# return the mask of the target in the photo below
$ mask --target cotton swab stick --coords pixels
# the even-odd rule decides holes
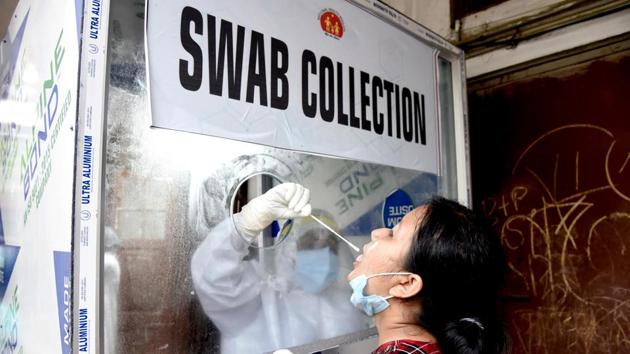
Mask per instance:
[[[312,215],[310,215],[311,218],[320,224],[329,231],[338,237],[343,241],[355,251],[359,253],[360,253],[360,249],[349,241],[334,230],[325,223],[318,218]]]

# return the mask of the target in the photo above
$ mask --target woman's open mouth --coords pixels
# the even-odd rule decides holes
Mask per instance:
[[[356,267],[361,261],[363,257],[363,254],[359,254],[353,263],[353,267],[355,267],[356,269]]]

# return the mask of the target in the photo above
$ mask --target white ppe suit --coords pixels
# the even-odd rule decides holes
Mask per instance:
[[[192,276],[197,295],[205,312],[220,332],[222,353],[261,353],[304,344],[318,340],[346,334],[368,328],[369,319],[353,308],[349,301],[350,289],[345,283],[343,288],[331,286],[317,294],[307,292],[298,287],[290,285],[290,269],[281,274],[269,275],[256,260],[244,260],[249,253],[249,244],[238,233],[232,221],[228,218],[212,229],[194,253],[191,263]],[[290,246],[290,236],[284,243]]]

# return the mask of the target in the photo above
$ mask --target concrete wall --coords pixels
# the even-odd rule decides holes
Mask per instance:
[[[468,78],[476,77],[519,65],[525,64],[541,58],[566,52],[573,49],[630,32],[630,11],[627,7],[628,0],[511,0],[459,19],[450,25],[450,0],[381,0],[407,16],[432,30],[466,52]]]
[[[446,0],[381,0],[385,3],[396,9],[417,22],[427,27],[441,36],[448,39],[452,36],[450,26],[450,1]]]

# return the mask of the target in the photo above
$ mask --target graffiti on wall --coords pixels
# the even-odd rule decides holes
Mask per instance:
[[[570,124],[551,129],[533,140],[522,152],[512,167],[512,177],[499,193],[483,200],[480,206],[485,215],[491,219],[499,232],[507,254],[509,272],[505,297],[518,304],[508,319],[508,326],[520,329],[512,333],[512,346],[519,352],[531,353],[552,352],[561,346],[571,352],[617,352],[630,347],[630,263],[626,260],[630,255],[630,153],[629,139],[621,139],[604,127],[588,124]]]

